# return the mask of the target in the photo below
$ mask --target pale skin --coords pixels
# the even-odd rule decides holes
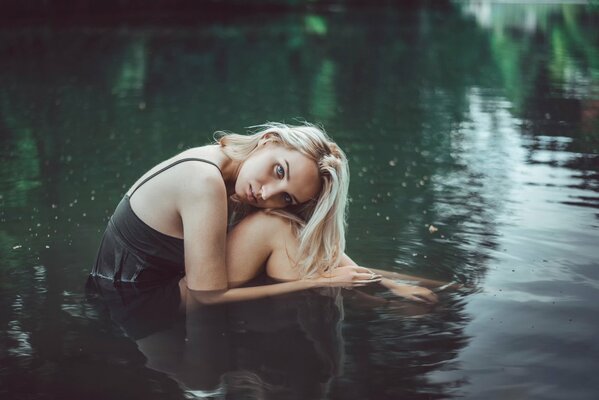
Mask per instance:
[[[227,239],[227,271],[231,286],[235,286],[245,283],[264,271],[273,279],[284,281],[300,280],[301,278],[294,266],[294,262],[298,257],[298,244],[290,223],[279,217],[260,212],[249,216],[239,223],[230,233]],[[422,278],[381,270],[369,268],[368,270],[381,276],[379,283],[395,294],[413,301],[431,303],[437,302],[437,296],[428,289],[418,286],[397,284],[393,279],[416,280],[431,286],[441,286],[443,282],[428,280],[424,283]],[[345,270],[350,273],[359,266],[344,253],[339,270]]]
[[[259,298],[322,286],[337,285],[350,285],[378,282],[396,294],[409,300],[433,303],[437,301],[436,295],[426,288],[395,283],[394,278],[422,281],[415,277],[400,277],[386,271],[368,269],[358,266],[345,254],[339,267],[333,269],[328,275],[302,280],[295,268],[297,242],[289,221],[261,212],[248,216],[227,234],[228,202],[230,196],[235,195],[239,200],[258,208],[283,208],[291,204],[300,204],[316,197],[320,190],[320,179],[316,163],[302,154],[271,142],[265,137],[255,152],[243,162],[233,160],[226,156],[218,144],[190,149],[155,167],[146,174],[129,190],[129,195],[146,176],[176,160],[189,157],[202,158],[213,162],[221,169],[222,175],[214,166],[200,162],[183,162],[156,176],[139,188],[131,199],[131,208],[145,223],[162,233],[184,240],[185,264],[185,276],[180,285],[202,303],[221,303]],[[273,278],[284,282],[265,286],[236,288],[264,271]]]

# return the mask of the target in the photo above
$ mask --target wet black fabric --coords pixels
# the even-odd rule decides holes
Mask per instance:
[[[145,283],[152,284],[166,281],[174,277],[180,277],[184,275],[184,240],[161,233],[144,223],[132,210],[130,202],[130,196],[125,195],[117,207],[109,222],[102,239],[94,267],[90,276],[108,279],[118,283]],[[202,161],[217,166],[209,161],[197,158],[185,158],[170,164],[151,175],[140,183],[132,192],[131,196],[146,182],[160,173],[182,162],[191,161]]]
[[[158,285],[137,285],[125,284],[116,286],[108,280],[90,276],[86,284],[86,295],[89,302],[98,307],[102,307],[104,311],[108,311],[110,318],[120,326],[128,337],[137,340],[158,332],[168,329],[179,320],[184,313],[181,307],[181,296],[179,286],[179,279],[173,279],[162,282]]]

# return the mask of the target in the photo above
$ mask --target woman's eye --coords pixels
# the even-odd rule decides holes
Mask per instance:
[[[293,199],[291,197],[288,193],[284,193],[284,199],[286,203],[287,204],[289,205],[293,203]]]
[[[281,179],[284,178],[285,174],[285,171],[283,167],[279,164],[276,167],[276,173]]]

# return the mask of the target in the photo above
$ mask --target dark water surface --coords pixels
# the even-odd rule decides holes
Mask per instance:
[[[241,16],[215,22],[147,24],[27,24],[0,28],[0,396],[6,399],[105,398],[442,399],[596,399],[599,393],[596,371],[599,347],[599,16],[596,5],[502,5],[474,2],[397,9],[367,8]],[[189,312],[186,321],[176,318],[176,285],[145,293],[124,292],[101,307],[86,300],[84,285],[107,219],[126,189],[149,167],[183,149],[208,142],[216,129],[244,132],[244,127],[270,120],[292,122],[297,117],[322,124],[349,154],[352,174],[348,253],[362,264],[434,278],[469,283],[469,290],[442,294],[440,304],[431,309],[404,302],[378,303],[367,295],[391,299],[391,295],[375,288],[358,291],[325,290]]]

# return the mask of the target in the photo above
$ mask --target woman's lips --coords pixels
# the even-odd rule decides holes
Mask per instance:
[[[254,203],[257,203],[257,200],[255,196],[252,188],[250,183],[249,188],[249,189],[247,193],[247,196],[250,201]]]

